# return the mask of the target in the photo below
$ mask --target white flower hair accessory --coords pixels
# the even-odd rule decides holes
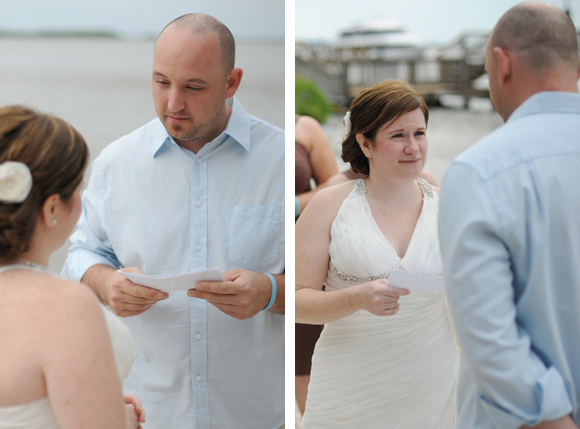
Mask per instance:
[[[31,191],[33,180],[29,167],[25,163],[10,161],[8,161],[0,164],[0,203],[8,204],[21,203],[25,201]]]
[[[351,121],[350,119],[351,113],[349,110],[344,117],[343,119],[343,123],[346,128],[346,131],[347,135],[350,134],[351,130]]]

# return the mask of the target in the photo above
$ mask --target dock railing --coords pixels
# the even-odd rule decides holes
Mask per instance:
[[[489,97],[489,92],[485,85],[481,88],[473,83],[484,74],[485,54],[488,34],[471,32],[463,34],[447,46],[439,47],[391,47],[345,48],[319,43],[315,44],[297,43],[295,59],[296,74],[317,81],[335,104],[345,105],[364,88],[377,82],[390,79],[403,79],[412,83],[428,102],[434,103],[438,101],[440,96],[446,94],[456,94],[464,96],[467,104],[470,96]]]

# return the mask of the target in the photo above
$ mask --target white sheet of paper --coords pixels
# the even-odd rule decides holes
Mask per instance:
[[[401,270],[395,269],[390,273],[387,283],[389,286],[408,289],[412,293],[432,293],[436,294],[445,293],[444,276],[434,276],[413,274]]]
[[[134,283],[166,292],[183,291],[193,289],[196,282],[201,281],[225,281],[218,267],[213,267],[208,269],[192,273],[178,274],[161,274],[152,276],[142,274],[118,271]]]

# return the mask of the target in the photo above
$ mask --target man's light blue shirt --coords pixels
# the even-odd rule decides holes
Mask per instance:
[[[449,304],[462,350],[458,398],[458,429],[491,428],[511,429],[557,419],[572,413],[576,424],[580,424],[580,95],[560,92],[544,92],[533,95],[512,113],[507,123],[457,158],[444,177],[441,188],[440,215],[440,236]]]
[[[169,136],[158,118],[110,145],[94,161],[88,188],[83,197],[83,210],[62,275],[80,281],[86,270],[94,264],[105,264],[115,268],[136,266],[146,274],[193,272],[215,266],[222,271],[234,268],[277,274],[284,273],[284,132],[246,113],[234,97],[231,116],[223,133],[195,154],[178,146]],[[122,319],[134,335],[136,360],[124,385],[124,392],[139,395],[147,414],[146,428],[279,428],[284,422],[284,315],[264,310],[248,320],[240,321],[226,315],[204,300],[187,297],[186,292],[172,292],[167,300],[158,302],[141,315]]]

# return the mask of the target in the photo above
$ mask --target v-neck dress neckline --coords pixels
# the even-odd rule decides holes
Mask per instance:
[[[386,246],[391,249],[395,257],[399,259],[399,265],[404,265],[403,262],[414,244],[417,231],[420,224],[423,221],[426,196],[426,192],[423,188],[427,186],[432,189],[429,184],[425,181],[426,185],[418,181],[422,194],[421,210],[413,230],[411,237],[404,255],[402,257],[398,255],[397,251],[392,244],[386,237],[377,222],[374,216],[366,195],[366,184],[364,179],[356,179],[362,183],[355,185],[361,190],[357,190],[357,192],[364,192],[363,199],[363,203],[368,211],[370,219],[372,220],[371,224],[377,235],[383,238]]]
[[[438,197],[429,183],[419,177],[418,181],[423,194],[422,208],[406,251],[402,259],[380,229],[372,213],[366,197],[366,188],[364,179],[357,179],[352,191],[343,202],[331,227],[331,241],[329,247],[329,274],[350,284],[361,283],[388,277],[393,268],[401,269],[420,274],[442,275],[442,265],[440,259],[437,231],[437,209]],[[424,261],[429,261],[432,257],[436,258],[435,265],[427,267]],[[362,263],[352,263],[362,257]],[[430,272],[420,272],[425,269]],[[339,242],[334,239],[340,237]]]

